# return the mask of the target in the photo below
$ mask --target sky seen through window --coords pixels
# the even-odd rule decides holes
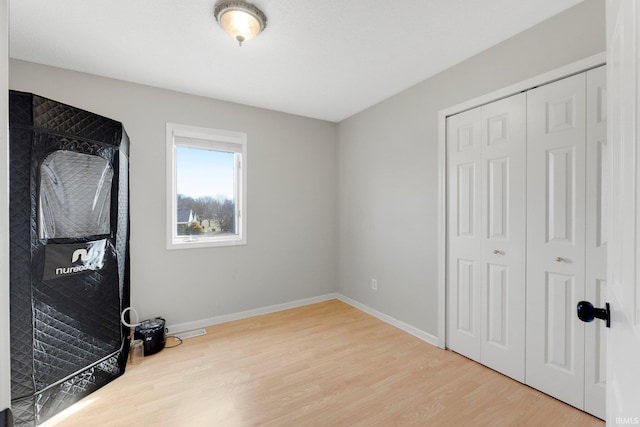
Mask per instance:
[[[176,157],[177,193],[194,198],[209,196],[216,198],[225,198],[233,200],[234,190],[234,153],[180,146],[176,146]]]

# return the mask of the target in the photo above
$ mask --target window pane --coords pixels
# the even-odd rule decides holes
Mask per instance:
[[[236,234],[236,201],[234,197],[236,185],[235,180],[235,168],[234,153],[207,149],[178,146],[176,148],[176,183],[177,235],[211,238],[227,236]]]

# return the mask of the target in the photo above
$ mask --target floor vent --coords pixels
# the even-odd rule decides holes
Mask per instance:
[[[206,335],[206,329],[202,328],[201,328],[199,329],[198,329],[187,331],[182,332],[174,334],[173,335],[181,339],[184,339],[191,338],[203,335]]]

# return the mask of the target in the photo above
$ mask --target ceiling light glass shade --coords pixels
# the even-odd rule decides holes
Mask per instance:
[[[241,47],[243,42],[250,40],[257,36],[266,27],[267,19],[263,12],[255,6],[249,3],[242,1],[222,1],[216,4],[214,11],[214,16],[218,22],[229,35],[238,41]]]

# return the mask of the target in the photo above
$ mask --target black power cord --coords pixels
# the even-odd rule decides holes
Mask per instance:
[[[180,338],[174,335],[168,335],[167,338],[175,338],[173,339],[178,341],[178,343],[177,344],[170,346],[166,346],[165,344],[165,348],[174,348],[180,346],[183,342],[184,341]]]

